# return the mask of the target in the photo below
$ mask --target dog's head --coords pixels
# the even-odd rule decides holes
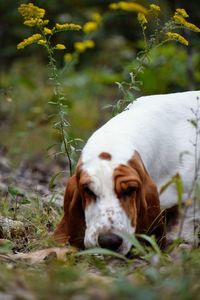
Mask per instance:
[[[155,185],[144,166],[139,154],[135,151],[131,159],[125,164],[120,164],[114,160],[110,154],[106,152],[101,153],[91,162],[79,161],[75,174],[69,179],[65,193],[64,204],[64,216],[57,228],[54,234],[55,239],[62,242],[67,242],[79,248],[89,248],[99,246],[105,248],[111,249],[123,254],[127,254],[131,247],[130,242],[122,238],[120,234],[127,233],[131,234],[140,233],[155,234],[158,240],[163,240],[164,228],[160,208],[158,193]]]

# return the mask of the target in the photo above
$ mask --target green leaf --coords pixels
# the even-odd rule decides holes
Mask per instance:
[[[53,188],[53,185],[55,180],[60,174],[65,173],[65,171],[61,171],[57,173],[51,177],[49,184],[49,189]]]
[[[48,104],[54,105],[58,105],[58,103],[57,102],[49,101]]]
[[[122,233],[118,233],[119,237],[120,236],[124,239],[130,242],[132,246],[134,246],[139,253],[143,255],[146,255],[147,253],[144,247],[143,246],[138,240],[135,235],[136,234]]]
[[[110,250],[103,248],[94,248],[86,250],[80,252],[76,254],[76,256],[87,255],[95,255],[97,254],[101,255],[105,255],[114,257],[127,261],[129,261],[126,257],[118,253],[111,250]]]
[[[0,239],[0,252],[7,252],[13,249],[14,245],[11,241],[7,240]]]
[[[161,194],[173,183],[174,183],[173,179],[171,178],[169,181],[160,188],[159,194]]]
[[[183,182],[181,176],[178,174],[177,174],[171,178],[166,184],[162,186],[160,190],[160,194],[164,192],[171,184],[175,184],[176,190],[177,192],[178,204],[180,208],[182,204],[183,190],[184,192]]]
[[[31,202],[31,200],[27,198],[23,198],[20,202],[20,204],[24,205],[25,204],[30,204]]]
[[[183,182],[181,177],[178,173],[174,178],[175,178],[175,182],[176,188],[178,199],[178,204],[180,208],[182,204],[183,190],[184,192],[183,186]]]
[[[47,146],[47,151],[48,151],[56,146],[61,145],[59,143],[55,143],[53,144],[48,147]]]
[[[144,234],[138,234],[137,236],[143,239],[148,242],[149,242],[149,243],[156,253],[160,255],[161,253],[161,251],[156,241],[154,236],[148,236]]]
[[[15,187],[11,186],[9,186],[8,189],[8,193],[14,197],[19,196],[23,196],[24,194],[19,190]]]

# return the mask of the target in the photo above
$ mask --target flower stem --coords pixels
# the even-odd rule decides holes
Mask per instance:
[[[54,52],[51,46],[47,44],[47,46],[46,46],[48,53],[49,63],[51,71],[51,78],[53,83],[53,87],[54,93],[56,100],[56,105],[58,109],[58,113],[60,121],[59,124],[60,131],[62,140],[64,147],[64,149],[68,159],[70,176],[72,176],[72,164],[69,151],[68,148],[65,131],[66,123],[64,117],[62,99],[63,101],[63,96],[60,91],[60,83],[58,79],[58,71],[56,65],[55,60],[53,56]]]

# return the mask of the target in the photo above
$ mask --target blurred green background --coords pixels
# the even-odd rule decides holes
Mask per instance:
[[[137,21],[137,15],[124,12],[109,12],[108,4],[118,1],[98,0],[62,0],[58,1],[50,0],[31,1],[36,5],[46,10],[46,16],[53,23],[74,22],[82,25],[89,20],[91,12],[98,12],[105,16],[101,26],[92,36],[96,44],[95,48],[88,50],[80,55],[80,59],[74,68],[62,71],[62,84],[68,100],[70,125],[69,132],[71,138],[77,137],[86,140],[90,133],[112,116],[112,110],[104,107],[114,104],[121,97],[116,82],[126,80],[128,66],[133,63],[137,52],[141,49],[142,39],[141,30]],[[50,117],[52,110],[48,102],[53,96],[52,88],[48,78],[47,57],[43,48],[36,45],[31,45],[22,50],[17,50],[16,45],[25,38],[34,33],[34,29],[23,25],[23,21],[18,11],[18,6],[22,3],[28,3],[28,1],[6,0],[0,0],[0,41],[1,45],[0,58],[0,143],[1,151],[7,152],[15,164],[18,164],[23,156],[28,157],[41,155],[45,158],[47,154],[47,148],[59,139],[56,133],[52,128],[52,121]],[[152,53],[151,64],[141,76],[143,84],[140,94],[144,95],[198,89],[200,85],[200,33],[184,32],[184,36],[191,42],[187,48],[175,42],[170,42]],[[161,6],[162,18],[167,20],[174,12],[175,8],[181,7],[186,9],[190,16],[189,21],[200,27],[200,20],[199,15],[200,5],[199,1],[162,0],[158,1],[138,0],[140,4],[147,5],[154,3]],[[73,43],[83,37],[83,32],[66,32],[57,35],[54,43],[63,43],[67,45],[67,52],[73,51]],[[63,68],[65,63],[63,57],[65,51],[59,51],[56,57],[59,68]]]

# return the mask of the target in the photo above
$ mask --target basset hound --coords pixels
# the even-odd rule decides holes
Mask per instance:
[[[200,164],[200,149],[198,141],[199,132],[200,106],[200,91],[187,92],[162,95],[147,96],[139,98],[131,104],[121,113],[114,117],[92,134],[83,149],[75,173],[68,181],[64,199],[64,216],[54,232],[54,236],[57,241],[69,243],[80,248],[89,248],[98,246],[114,250],[125,255],[130,251],[131,243],[122,237],[124,232],[130,234],[139,233],[154,234],[161,245],[165,244],[165,226],[161,210],[177,205],[177,192],[174,184],[169,185],[167,189],[159,196],[160,189],[176,174],[180,175],[184,185],[183,202],[188,199],[195,177],[200,177],[196,166]],[[187,241],[192,241],[194,237],[193,223],[194,219],[192,204],[187,210],[182,228],[182,237]],[[196,221],[200,220],[200,212],[196,208]]]

